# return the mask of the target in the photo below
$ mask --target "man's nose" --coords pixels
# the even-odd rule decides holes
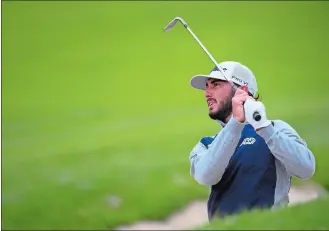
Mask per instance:
[[[209,89],[209,88],[205,90],[204,95],[205,93],[205,98],[210,98],[211,97],[211,93]]]

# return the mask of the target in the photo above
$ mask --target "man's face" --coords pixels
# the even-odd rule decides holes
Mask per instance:
[[[232,98],[234,94],[232,87],[230,83],[226,81],[215,79],[211,79],[211,78],[207,80],[207,88],[205,91],[205,95],[208,106],[210,119],[211,118],[215,120],[221,120],[222,122],[226,122],[227,117],[231,114],[232,110]]]

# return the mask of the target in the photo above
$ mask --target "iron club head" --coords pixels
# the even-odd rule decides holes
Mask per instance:
[[[179,20],[182,24],[183,24],[185,28],[188,27],[187,23],[180,17],[176,17],[164,28],[164,32],[166,32],[173,28],[176,24]]]

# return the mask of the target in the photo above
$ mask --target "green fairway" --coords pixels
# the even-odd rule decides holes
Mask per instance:
[[[161,29],[175,17],[180,15],[188,22],[191,28],[218,61],[231,60],[239,61],[251,68],[256,76],[261,97],[270,119],[281,119],[290,123],[307,142],[316,157],[317,165],[316,174],[312,179],[329,189],[329,178],[327,174],[329,166],[329,93],[328,89],[329,77],[329,2],[176,2],[172,1],[164,2],[63,2],[13,2],[7,1],[2,3],[2,215],[3,229],[108,229],[140,220],[165,218],[172,212],[196,198],[207,198],[209,189],[196,183],[189,174],[189,152],[202,136],[213,135],[220,130],[219,124],[209,119],[203,93],[189,87],[189,79],[196,74],[208,74],[214,65],[182,25],[165,34]],[[328,220],[318,216],[327,216],[328,200],[294,208],[300,219],[308,218],[324,223],[308,228],[329,227]],[[293,224],[274,226],[267,222],[273,214],[267,213],[262,220],[252,219],[259,227],[278,228],[297,227]],[[308,207],[317,208],[319,212],[308,213]],[[281,216],[294,216],[284,210]],[[296,214],[292,222],[298,222]]]
[[[317,201],[303,205],[298,205],[295,207],[288,208],[288,209],[271,212],[254,211],[250,213],[246,213],[238,216],[230,217],[222,221],[216,221],[211,225],[207,225],[201,228],[197,228],[197,230],[265,230],[328,230],[329,224],[328,218],[327,214],[329,213],[329,198],[322,198]]]

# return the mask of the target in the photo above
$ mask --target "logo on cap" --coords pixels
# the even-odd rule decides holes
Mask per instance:
[[[219,71],[218,67],[216,66],[215,66],[212,71]],[[227,68],[223,67],[225,68],[221,68],[225,71],[227,71]]]
[[[248,85],[248,82],[240,79],[235,76],[232,76],[232,80],[233,79],[237,81],[241,84]]]

